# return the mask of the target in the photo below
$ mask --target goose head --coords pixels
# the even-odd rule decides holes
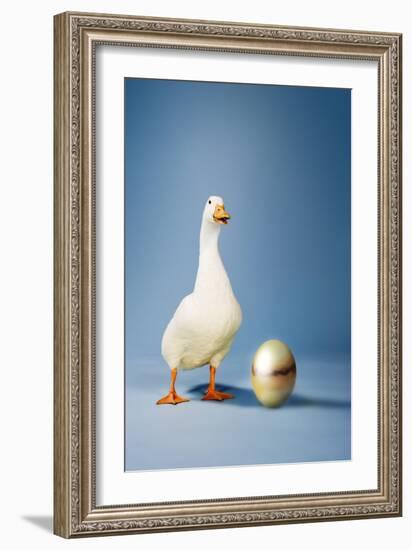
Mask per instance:
[[[226,211],[224,205],[223,199],[218,196],[210,196],[206,202],[203,215],[204,219],[213,224],[226,225],[231,217]]]

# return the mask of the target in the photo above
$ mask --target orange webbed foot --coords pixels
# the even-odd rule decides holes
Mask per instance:
[[[229,393],[208,389],[204,396],[201,400],[212,400],[221,401],[234,398],[234,395]]]
[[[164,397],[158,400],[156,404],[160,405],[161,404],[168,404],[177,405],[177,404],[190,401],[188,398],[185,398],[180,396],[175,392],[170,391],[165,397]]]

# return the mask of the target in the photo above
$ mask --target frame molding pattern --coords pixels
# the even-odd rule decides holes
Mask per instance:
[[[371,32],[309,29],[237,23],[179,20],[96,14],[65,13],[55,16],[55,377],[55,420],[54,429],[55,477],[54,532],[65,537],[106,534],[166,531],[389,516],[401,515],[401,141],[401,35]],[[384,400],[379,412],[379,488],[374,491],[228,499],[112,507],[95,505],[94,390],[94,260],[88,248],[94,249],[94,170],[90,169],[94,152],[94,136],[88,137],[94,116],[94,103],[90,96],[90,65],[95,43],[256,53],[365,59],[377,60],[380,68],[379,204],[379,301],[382,308],[379,312],[380,397]],[[89,149],[89,155],[84,155],[85,147]]]

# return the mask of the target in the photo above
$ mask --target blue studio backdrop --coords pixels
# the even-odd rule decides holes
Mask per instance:
[[[290,462],[350,459],[351,233],[351,95],[348,89],[159,80],[125,78],[125,409],[126,431],[125,466],[127,470],[228,466]],[[223,402],[202,402],[200,398],[208,382],[208,367],[178,374],[177,391],[192,401],[176,406],[157,406],[155,402],[167,392],[170,372],[160,353],[161,336],[181,299],[192,291],[197,270],[200,223],[204,205],[208,195],[221,195],[232,218],[221,231],[220,251],[244,317],[232,349],[217,371],[217,385],[232,390],[236,399]],[[297,364],[297,383],[293,394],[281,409],[266,409],[255,399],[249,378],[252,356],[261,343],[272,337],[285,341],[293,351]]]

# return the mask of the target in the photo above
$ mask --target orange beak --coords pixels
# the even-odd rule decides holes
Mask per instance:
[[[226,212],[223,204],[221,205],[217,205],[214,212],[213,217],[216,222],[222,224],[227,224],[229,219],[232,217]]]

